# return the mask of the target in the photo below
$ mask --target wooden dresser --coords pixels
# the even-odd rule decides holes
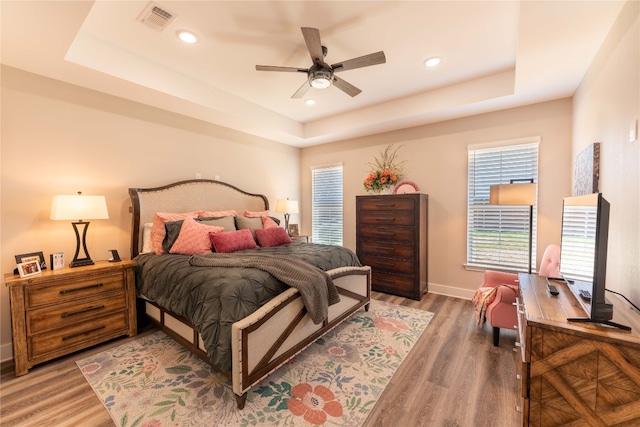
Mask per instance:
[[[418,300],[427,292],[428,262],[427,252],[428,232],[428,195],[419,193],[411,194],[371,196],[356,196],[356,251],[361,263],[372,267],[372,290],[394,294]]]
[[[11,311],[13,346],[16,376],[27,374],[29,369],[35,365],[105,341],[123,335],[133,336],[137,334],[136,314],[135,261],[124,261],[118,262],[99,261],[90,266],[44,271],[40,274],[23,278],[12,274],[5,275],[5,283],[9,287]]]
[[[633,327],[631,332],[604,326],[566,321],[566,317],[586,317],[586,313],[566,284],[554,282],[559,291],[558,297],[551,297],[546,291],[547,279],[535,275],[519,274],[520,283],[518,304],[518,333],[521,358],[518,363],[518,375],[523,426],[547,427],[558,426],[587,426],[640,425],[640,314],[627,303],[616,295],[607,292],[607,298],[614,306],[614,322]]]

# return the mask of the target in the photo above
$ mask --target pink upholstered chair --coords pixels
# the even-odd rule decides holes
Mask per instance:
[[[495,347],[499,345],[500,328],[517,329],[517,313],[515,305],[518,284],[517,280],[518,278],[517,274],[488,270],[484,273],[484,282],[481,288],[475,293],[479,297],[484,288],[496,288],[495,297],[485,308],[485,313],[486,321],[493,327],[493,343]],[[560,246],[552,244],[545,249],[538,272],[539,276],[554,277],[561,277],[559,272],[560,254]],[[474,304],[481,299],[474,296]]]

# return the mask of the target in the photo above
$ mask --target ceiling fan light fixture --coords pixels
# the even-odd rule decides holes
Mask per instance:
[[[309,78],[309,82],[312,87],[319,89],[323,89],[327,88],[331,85],[332,79],[332,75],[331,71],[323,69],[319,69],[321,70],[316,70],[311,73]]]

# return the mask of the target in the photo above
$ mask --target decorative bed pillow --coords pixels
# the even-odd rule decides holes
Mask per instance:
[[[224,211],[216,211],[212,212],[206,211],[199,211],[199,213],[198,217],[201,218],[213,218],[211,217],[217,218],[229,216],[233,217],[237,215],[237,211],[235,210],[228,210]]]
[[[256,239],[261,247],[267,247],[278,246],[284,244],[292,243],[292,241],[283,228],[277,227],[275,228],[263,229],[259,229],[255,230]]]
[[[151,234],[153,251],[157,254],[161,254],[164,252],[162,244],[166,234],[165,224],[166,222],[179,220],[187,218],[196,218],[199,214],[198,210],[193,212],[181,213],[170,213],[158,212],[154,214],[152,231]]]
[[[265,216],[263,217],[262,218],[262,228],[265,229],[279,228],[279,226],[271,217]]]
[[[145,223],[143,226],[143,240],[141,253],[146,253],[153,252],[153,247],[151,235],[153,226],[153,223]]]
[[[224,231],[223,227],[207,225],[199,222],[192,218],[188,218],[183,221],[178,237],[169,252],[172,254],[192,255],[203,254],[211,252],[212,244],[210,237],[211,234],[220,233]]]
[[[236,229],[234,216],[226,216],[218,218],[214,217],[210,217],[198,218],[197,221],[209,225],[213,225],[223,227],[225,231],[235,231]]]
[[[258,229],[262,229],[263,227],[262,221],[262,217],[251,217],[251,218],[240,216],[236,216],[235,219],[236,223],[236,227],[238,230],[245,229],[250,229],[253,235],[253,230]]]
[[[183,222],[183,220],[178,220],[176,221],[170,221],[165,223],[166,234],[162,244],[164,252],[168,253],[178,237],[180,233]],[[230,216],[220,218],[194,218],[197,222],[212,226],[223,227],[225,231],[236,231],[234,217]]]
[[[244,216],[249,218],[256,217],[264,217],[269,216],[269,212],[268,210],[262,211],[246,211],[245,209],[244,214]]]
[[[209,237],[216,252],[221,253],[228,253],[246,249],[256,248],[257,246],[250,229],[242,229],[237,231],[217,233],[209,233]]]

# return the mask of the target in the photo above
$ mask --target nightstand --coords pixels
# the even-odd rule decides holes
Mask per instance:
[[[299,235],[297,236],[290,236],[290,237],[293,242],[300,241],[308,243],[311,241],[311,236],[307,235]]]
[[[56,270],[45,270],[39,275],[22,278],[12,274],[5,275],[5,283],[9,287],[11,311],[13,346],[16,376],[27,374],[29,369],[35,365],[123,335],[133,336],[137,334],[136,314],[135,261],[126,260],[119,262],[97,261],[94,265]]]

